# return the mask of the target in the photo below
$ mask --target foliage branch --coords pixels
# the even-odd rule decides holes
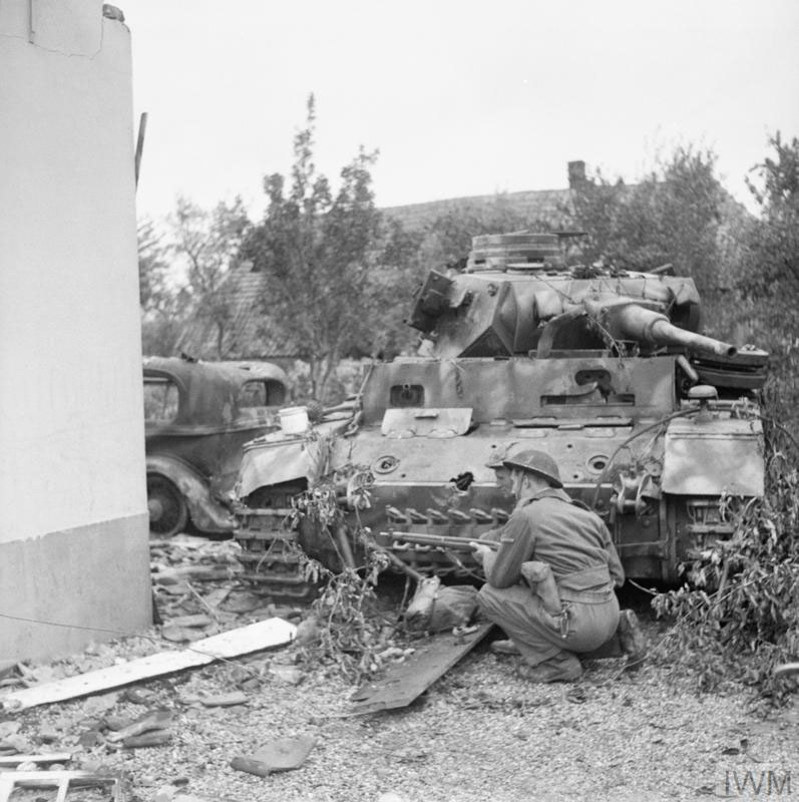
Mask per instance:
[[[656,595],[652,603],[657,613],[674,623],[656,649],[658,656],[682,670],[688,669],[696,673],[701,690],[711,690],[728,681],[741,681],[754,686],[776,702],[785,702],[792,682],[774,678],[773,671],[777,664],[799,660],[799,499],[798,446],[788,432],[767,415],[763,417],[766,437],[766,492],[763,498],[737,506],[734,499],[726,499],[725,514],[734,527],[734,535],[706,549],[699,559],[683,566],[687,582],[680,588]]]
[[[290,525],[297,530],[308,524],[314,532],[311,556],[300,550],[297,555],[305,581],[318,586],[319,594],[312,604],[311,620],[317,635],[302,646],[305,659],[332,667],[356,683],[382,669],[399,651],[395,643],[397,616],[388,614],[376,591],[379,575],[389,567],[389,559],[380,551],[369,548],[360,521],[348,522],[339,500],[344,486],[356,510],[369,504],[370,473],[365,467],[348,463],[335,470],[329,469],[333,443],[323,438],[316,438],[318,475],[310,488],[293,498]],[[339,536],[346,537],[356,564],[351,564],[341,547]]]

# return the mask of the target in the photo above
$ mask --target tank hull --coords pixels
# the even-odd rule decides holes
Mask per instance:
[[[397,535],[408,532],[459,537],[468,542],[505,523],[514,506],[513,497],[496,486],[494,471],[486,466],[492,454],[533,447],[556,458],[567,493],[596,510],[606,520],[629,577],[672,582],[678,578],[680,563],[715,537],[727,537],[729,526],[718,511],[721,496],[753,497],[763,493],[763,468],[760,421],[737,413],[732,403],[719,402],[711,412],[676,399],[680,370],[677,356],[620,359],[597,355],[539,360],[529,358],[444,360],[403,360],[374,366],[363,392],[364,423],[349,432],[340,422],[320,423],[316,435],[326,443],[327,473],[366,477],[368,506],[344,512],[350,528],[367,527],[373,537],[421,572],[464,576],[476,570],[467,552],[457,555],[462,565],[437,548],[408,548]],[[248,478],[239,488],[249,505],[248,524],[238,533],[246,541],[247,529],[278,532],[289,512],[290,497],[269,498],[270,485],[278,495],[293,481],[296,493],[306,486],[316,460],[306,439],[271,435],[268,441],[252,443],[245,451],[242,474]],[[315,545],[311,526],[303,537],[311,552],[323,554],[322,534]],[[398,394],[404,387],[408,402],[425,406],[395,406]],[[339,493],[345,507],[346,488]]]
[[[606,264],[569,266],[561,259],[557,235],[521,233],[475,238],[464,271],[431,271],[416,295],[408,323],[424,335],[419,356],[373,365],[348,414],[339,407],[304,437],[271,435],[246,447],[238,488],[241,505],[239,537],[250,565],[260,570],[275,544],[293,539],[306,551],[333,566],[359,564],[360,550],[375,541],[421,573],[476,575],[467,542],[505,523],[514,501],[498,487],[488,463],[512,449],[533,448],[554,458],[566,491],[605,519],[629,577],[675,582],[683,562],[733,531],[726,514],[731,499],[749,500],[763,494],[764,464],[757,395],[765,380],[767,353],[718,341],[701,333],[700,297],[690,277],[630,272]],[[447,548],[402,540],[409,533],[457,538]]]

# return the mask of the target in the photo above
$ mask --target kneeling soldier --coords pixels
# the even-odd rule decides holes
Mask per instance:
[[[511,639],[506,647],[522,654],[519,675],[534,682],[571,681],[581,676],[582,667],[576,653],[592,652],[615,635],[619,622],[619,607],[614,588],[624,584],[624,572],[606,526],[596,514],[573,502],[564,490],[555,461],[543,451],[525,450],[505,459],[503,464],[511,471],[511,486],[517,502],[512,516],[500,532],[498,551],[494,552],[487,546],[474,544],[476,558],[482,561],[487,580],[479,595],[480,607],[487,618],[501,627]]]

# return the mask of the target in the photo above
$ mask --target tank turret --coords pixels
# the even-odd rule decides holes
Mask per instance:
[[[674,580],[681,562],[713,540],[729,536],[731,528],[719,499],[762,495],[764,470],[757,394],[766,377],[767,353],[713,339],[702,332],[700,298],[693,280],[661,269],[648,273],[623,270],[607,264],[567,265],[558,235],[523,233],[476,237],[463,270],[432,270],[415,296],[408,322],[423,335],[419,355],[371,365],[361,390],[348,412],[340,408],[316,425],[312,437],[268,435],[246,447],[238,491],[243,510],[239,538],[252,563],[261,566],[267,538],[293,537],[313,554],[334,561],[356,562],[364,528],[384,547],[419,572],[467,575],[475,570],[466,547],[455,562],[440,538],[474,539],[508,519],[514,500],[494,482],[491,455],[527,448],[546,453],[555,460],[567,493],[591,506],[607,521],[629,577]],[[281,530],[293,497],[314,486],[321,461],[340,484],[333,493],[341,500],[344,523],[331,528],[296,515],[293,532]]]
[[[725,387],[755,389],[764,382],[767,354],[757,349],[739,350],[736,346],[701,334],[700,298],[691,278],[621,270],[605,265],[565,267],[555,234],[512,234],[476,238],[465,271],[444,273],[432,270],[416,296],[408,323],[424,334],[424,353],[429,357],[448,358],[532,356],[545,359],[555,352],[605,350],[617,354],[685,353],[715,367],[714,381]]]

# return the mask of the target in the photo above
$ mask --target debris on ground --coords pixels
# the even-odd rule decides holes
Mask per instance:
[[[8,802],[18,789],[27,788],[57,789],[57,802],[76,800],[85,797],[70,796],[70,791],[95,787],[110,789],[112,802],[124,802],[125,797],[121,778],[114,775],[101,775],[83,771],[17,771],[0,773],[0,802]]]
[[[169,710],[160,709],[147,713],[128,725],[110,732],[105,736],[107,742],[120,744],[124,748],[140,748],[140,747],[161,745],[170,741],[172,736],[171,727],[173,716]]]
[[[303,674],[301,669],[295,666],[280,664],[272,664],[269,669],[270,673],[286,683],[292,685],[297,685],[303,680]]]
[[[265,797],[289,801],[362,799],[368,802],[514,802],[535,792],[536,798],[632,802],[642,799],[685,798],[706,787],[723,796],[725,779],[770,776],[782,783],[799,749],[799,713],[789,708],[778,712],[753,709],[747,690],[733,686],[720,693],[698,695],[691,677],[676,677],[664,666],[646,662],[635,675],[622,670],[624,659],[587,661],[580,681],[558,687],[528,685],[514,676],[514,658],[491,653],[484,637],[406,705],[387,705],[371,714],[356,714],[352,679],[314,643],[288,642],[277,652],[261,651],[141,680],[124,688],[0,714],[0,758],[13,758],[10,765],[51,775],[66,770],[124,777],[131,802],[244,802]],[[234,579],[190,583],[181,595],[156,592],[165,609],[164,626],[183,616],[205,615],[213,621],[204,631],[239,629],[274,615],[298,623],[315,613],[307,608],[279,606]],[[17,691],[49,677],[51,681],[133,661],[164,648],[156,626],[147,634],[87,648],[84,653],[41,665],[6,665],[4,676]],[[431,639],[448,638],[454,648],[470,647],[471,627],[409,641],[396,637],[400,588],[381,588],[383,623],[370,633],[371,659],[385,671],[363,685],[364,702],[394,667],[414,666],[416,656]],[[256,761],[266,770],[257,745],[296,738],[299,732],[315,742],[298,771],[268,771],[268,779],[230,767],[234,757]],[[112,735],[160,710],[169,714],[162,727],[131,736],[161,745],[129,748]],[[192,558],[211,568],[218,545],[192,542],[170,566],[187,568]],[[659,627],[646,612],[639,612],[650,642],[659,637]],[[327,621],[320,617],[313,627],[328,640]],[[245,699],[247,703],[209,706],[208,702]],[[165,555],[176,555],[173,547],[157,547]],[[77,788],[65,800],[84,798]]]
[[[412,654],[405,661],[391,665],[381,679],[364,685],[353,697],[353,713],[359,715],[408,706],[470,651],[477,646],[493,627],[491,623],[485,623],[471,629],[469,635],[456,631],[434,635],[419,643]]]
[[[0,757],[0,771],[18,767],[24,764],[47,765],[58,764],[65,764],[71,761],[72,757],[72,752],[55,752],[57,753],[39,754],[17,754]]]
[[[210,695],[201,697],[202,704],[207,707],[229,707],[239,705],[244,705],[248,704],[249,700],[248,696],[244,693],[240,691],[234,691],[227,693]]]
[[[77,697],[186,669],[207,664],[220,659],[233,657],[290,643],[295,633],[295,625],[278,618],[272,618],[212,636],[196,642],[189,648],[179,651],[161,652],[107,668],[10,693],[0,697],[0,701],[6,709],[22,709]]]
[[[259,748],[254,754],[247,756],[235,756],[230,764],[233,769],[264,777],[268,776],[273,773],[296,769],[301,766],[316,743],[316,739],[311,736],[298,736],[300,737],[279,739],[268,743]]]

